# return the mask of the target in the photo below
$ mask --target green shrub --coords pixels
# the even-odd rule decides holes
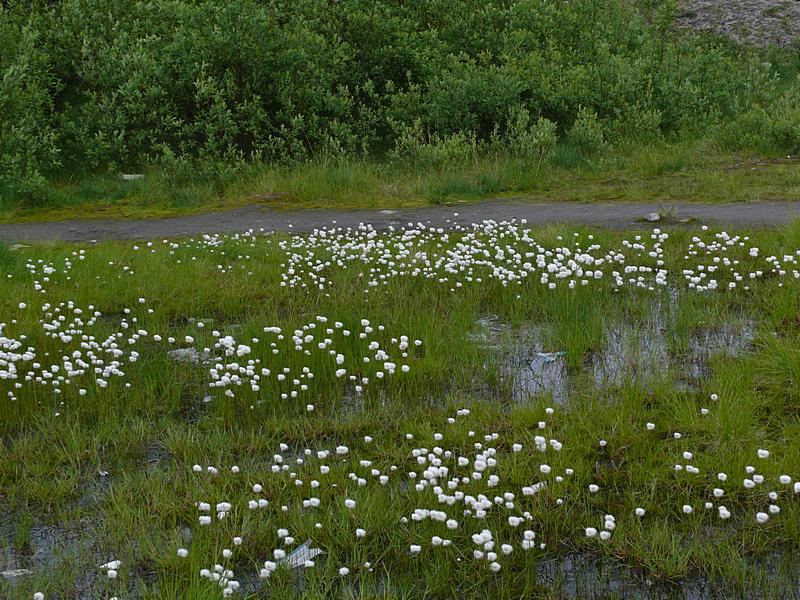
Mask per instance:
[[[389,155],[394,162],[415,168],[431,168],[440,169],[447,165],[462,165],[476,158],[478,151],[475,135],[469,132],[461,132],[444,136],[435,133],[426,139],[421,123],[418,119],[410,126],[398,125],[399,131],[397,135],[394,148]]]
[[[770,153],[789,154],[800,154],[800,105],[797,100],[800,95],[800,80],[762,105],[758,104],[740,112],[732,119],[718,124],[715,133],[715,139],[722,148],[733,151],[744,150],[752,150]]]
[[[595,157],[604,151],[607,147],[605,130],[596,113],[592,110],[582,106],[578,111],[577,118],[568,132],[567,139],[570,144],[575,147],[581,156],[585,158]]]
[[[617,111],[617,116],[614,121],[612,135],[614,139],[627,142],[650,144],[661,141],[664,137],[662,129],[663,123],[663,114],[659,109],[639,104],[629,107],[624,107]]]
[[[506,151],[509,155],[521,157],[528,162],[534,163],[537,167],[549,156],[558,140],[556,124],[544,117],[540,117],[535,123],[531,123],[529,111],[523,107],[516,107],[511,113],[503,142]]]
[[[759,150],[764,146],[767,140],[766,134],[769,117],[766,111],[760,107],[755,107],[737,115],[734,119],[720,124],[715,133],[715,138],[719,146],[725,150],[731,151],[746,150]]]
[[[60,88],[60,84],[53,76],[47,53],[40,48],[40,34],[32,24],[24,24],[21,28],[13,46],[14,58],[4,67],[2,80],[0,84],[0,191],[3,201],[37,203],[42,201],[46,192],[46,175],[55,173],[61,165],[61,149],[58,143],[58,131],[55,123],[53,94]],[[6,40],[6,51],[13,51]]]
[[[164,186],[174,194],[179,190],[194,185],[202,185],[215,192],[220,193],[233,182],[236,176],[244,170],[246,164],[241,153],[232,148],[225,158],[214,155],[207,155],[195,157],[187,156],[177,156],[168,146],[162,146],[161,153],[154,161],[155,170],[162,179]]]
[[[798,101],[799,96],[795,94],[790,95],[786,94],[776,105],[767,120],[767,138],[775,150],[783,154],[800,154],[800,105]]]

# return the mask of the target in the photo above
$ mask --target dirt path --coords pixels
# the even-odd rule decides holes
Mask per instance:
[[[0,238],[10,241],[95,241],[109,239],[154,239],[191,236],[206,233],[242,232],[249,229],[269,231],[289,231],[304,232],[322,227],[339,226],[346,227],[368,222],[379,228],[416,223],[439,226],[451,226],[456,223],[465,224],[487,220],[526,219],[531,226],[555,223],[576,223],[615,228],[648,227],[658,225],[644,220],[645,215],[661,210],[666,213],[661,223],[692,222],[713,223],[741,227],[760,227],[784,224],[800,217],[800,201],[721,204],[672,203],[665,207],[652,204],[632,203],[527,202],[520,200],[500,200],[479,203],[392,210],[333,210],[277,211],[251,206],[222,212],[158,219],[136,220],[75,220],[55,222],[9,224],[0,225]]]

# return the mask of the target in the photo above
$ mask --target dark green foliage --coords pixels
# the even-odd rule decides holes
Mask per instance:
[[[799,151],[796,64],[773,50],[768,64],[758,52],[671,28],[675,4],[636,5],[624,0],[518,0],[430,0],[415,2],[396,0],[238,0],[64,0],[60,2],[10,0],[0,12],[0,193],[5,201],[46,202],[47,178],[101,172],[137,171],[152,165],[222,186],[251,160],[287,163],[387,155],[430,166],[469,159],[474,153],[502,147],[538,165],[549,153],[560,134],[582,158],[597,156],[618,140],[656,141],[665,137],[705,135],[711,130],[725,147]]]

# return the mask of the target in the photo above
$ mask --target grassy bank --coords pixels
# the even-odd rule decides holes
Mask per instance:
[[[144,218],[210,211],[256,203],[274,209],[326,208],[333,209],[410,207],[441,203],[470,202],[491,198],[514,197],[536,200],[582,201],[630,201],[668,203],[672,201],[721,202],[749,202],[771,200],[794,200],[800,198],[800,171],[796,158],[776,155],[735,154],[719,151],[709,144],[659,144],[618,150],[603,157],[585,161],[569,146],[557,146],[549,159],[538,163],[504,155],[482,156],[437,167],[418,168],[366,161],[348,161],[300,164],[290,168],[248,164],[227,183],[175,176],[172,172],[154,169],[146,170],[140,180],[124,181],[117,175],[93,176],[54,183],[41,207],[4,205],[0,218],[4,222],[77,218]]]
[[[796,588],[800,465],[797,349],[800,228],[723,234],[697,228],[650,234],[548,228],[529,232],[509,225],[448,233],[414,231],[283,237],[232,236],[174,243],[105,243],[90,247],[55,245],[1,251],[4,360],[0,417],[0,568],[29,568],[32,573],[0,581],[4,597],[75,597],[220,598],[228,580],[239,581],[241,598],[461,598],[578,597],[604,593],[669,597],[697,584],[724,597],[787,598]],[[269,566],[307,540],[325,552],[301,571]],[[543,384],[531,380],[528,364],[550,351],[565,351],[540,367]],[[463,500],[482,495],[489,501],[482,509]],[[98,566],[119,559],[113,578]],[[208,579],[217,564],[222,584]]]

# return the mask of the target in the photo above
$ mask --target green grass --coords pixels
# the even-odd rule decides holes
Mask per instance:
[[[768,272],[746,290],[688,291],[679,272],[703,259],[682,259],[693,234],[711,240],[713,233],[675,229],[663,250],[673,290],[613,289],[610,271],[587,287],[547,289],[536,276],[505,286],[478,265],[472,275],[439,273],[449,281],[405,275],[364,291],[377,262],[348,261],[313,273],[328,279],[325,288],[281,286],[288,250],[326,260],[324,243],[309,249],[300,238],[225,237],[212,242],[182,241],[175,245],[111,242],[89,247],[55,244],[1,252],[0,306],[7,338],[23,334],[45,368],[78,345],[51,337],[39,324],[45,302],[71,320],[74,314],[58,303],[71,301],[83,310],[81,328],[100,341],[119,331],[119,348],[140,352],[137,362],[121,361],[125,377],[108,376],[106,389],[77,374],[60,396],[49,387],[1,380],[0,543],[24,558],[38,553],[33,575],[0,582],[0,596],[24,598],[42,590],[47,598],[101,597],[220,598],[220,587],[198,576],[201,569],[224,563],[243,583],[258,582],[256,574],[280,543],[275,530],[286,527],[298,544],[308,539],[326,552],[302,577],[281,569],[242,597],[441,598],[561,597],[569,582],[537,576],[537,568],[571,555],[590,562],[576,595],[613,594],[619,579],[629,597],[652,585],[670,595],[702,575],[726,598],[755,591],[762,597],[782,598],[797,587],[800,497],[776,482],[781,473],[800,479],[800,434],[798,280]],[[696,332],[744,318],[756,320],[756,338],[739,354],[713,353],[705,374],[687,388],[671,363],[637,377],[633,368],[600,387],[585,366],[605,350],[610,331],[622,326],[631,345],[654,319],[661,319],[666,348],[673,359],[687,353]],[[515,398],[502,364],[491,364],[493,337],[478,343],[476,320],[491,313],[510,327],[541,326],[543,350],[567,350],[565,365],[573,383],[567,403],[554,404],[548,392]],[[439,447],[475,459],[475,442],[497,449],[497,466],[462,488],[469,495],[514,493],[517,511],[530,511],[532,520],[513,529],[507,512],[495,505],[483,521],[462,515],[463,504],[440,504],[430,489],[417,493],[405,473],[424,471],[411,452]],[[244,385],[230,398],[208,386],[209,368],[171,360],[166,338],[193,336],[195,348],[213,347],[215,330],[252,346],[252,354],[224,362],[258,359],[273,370],[311,368],[308,393],[282,400],[288,384],[265,375],[257,392]],[[783,229],[750,232],[760,258],[734,246],[729,252],[742,274],[798,249],[800,224]],[[515,548],[496,575],[473,557],[472,535],[485,527]],[[413,250],[441,256],[460,241],[484,245],[491,257],[505,245],[524,246],[509,233],[501,243],[481,233],[473,240],[454,234],[417,241]],[[323,336],[372,380],[362,398],[354,400],[330,355],[315,346]],[[377,380],[374,366],[357,366],[372,339],[412,370]],[[653,263],[621,245],[634,234],[581,230],[580,240],[625,252],[629,263]],[[573,229],[547,228],[530,234],[545,249],[572,245]],[[431,521],[400,523],[417,508],[442,510],[460,523],[456,531]],[[198,526],[198,502],[233,504],[231,514],[207,527]],[[309,355],[293,351],[292,332],[316,321]],[[585,527],[601,528],[604,514],[614,514],[617,526],[608,542],[584,537]],[[781,513],[761,526],[754,513],[766,510],[768,491],[777,490]],[[401,360],[390,339],[402,335],[424,341]],[[746,465],[754,465],[767,481],[752,491],[742,488]],[[122,561],[117,580],[108,580],[96,567],[115,558]],[[347,445],[347,456],[304,456],[303,449],[333,449]],[[271,472],[278,452],[304,485],[296,486],[288,472]],[[536,451],[537,435],[563,442],[563,450]],[[525,552],[518,545],[526,528],[536,531],[536,547]],[[51,549],[35,532],[54,526],[57,545]],[[270,502],[265,509],[247,510],[247,501],[261,496]],[[539,480],[549,484],[533,497],[520,491]],[[399,240],[381,233],[376,239],[397,253]],[[375,328],[366,341],[357,338],[363,318]],[[194,464],[218,467],[218,475],[192,472]],[[433,535],[454,540],[450,547],[431,547]],[[701,474],[674,471],[674,464],[693,464]],[[262,328],[277,325],[287,334],[282,341]],[[716,517],[719,503],[731,509],[730,521]],[[319,497],[321,508],[302,508],[303,499]],[[310,285],[310,273],[297,264],[295,274]],[[496,489],[485,486],[489,472],[501,478]],[[370,468],[390,476],[386,486],[380,485]],[[447,462],[452,472],[468,476],[472,470]],[[721,501],[710,496],[716,486],[726,490]],[[756,457],[758,447],[770,449],[770,459]],[[127,340],[140,328],[148,333],[132,343]],[[412,543],[423,546],[420,556],[409,555]],[[368,481],[363,488],[351,479],[350,472]],[[637,506],[648,511],[641,520],[632,513]],[[186,559],[176,557],[178,547],[190,549]],[[636,588],[635,573],[651,582]],[[357,501],[355,510],[344,507],[345,497]],[[696,510],[689,516],[680,511],[687,502]],[[355,334],[344,337],[335,320]],[[90,310],[102,313],[92,325]]]
[[[211,211],[257,203],[274,209],[321,208],[355,209],[413,207],[440,203],[473,202],[489,198],[518,197],[533,200],[580,201],[631,201],[665,203],[672,201],[723,202],[743,202],[796,199],[800,194],[800,172],[794,158],[750,154],[736,155],[718,151],[705,142],[664,143],[641,146],[624,146],[591,160],[581,158],[570,146],[556,147],[548,162],[538,165],[508,156],[483,156],[467,163],[451,163],[443,167],[409,169],[396,165],[371,161],[349,161],[301,164],[290,168],[256,164],[246,166],[227,183],[208,179],[199,173],[197,180],[173,180],[168,172],[148,171],[142,180],[122,181],[115,175],[97,175],[55,182],[47,197],[23,206],[0,201],[0,222],[79,218],[149,218]]]

